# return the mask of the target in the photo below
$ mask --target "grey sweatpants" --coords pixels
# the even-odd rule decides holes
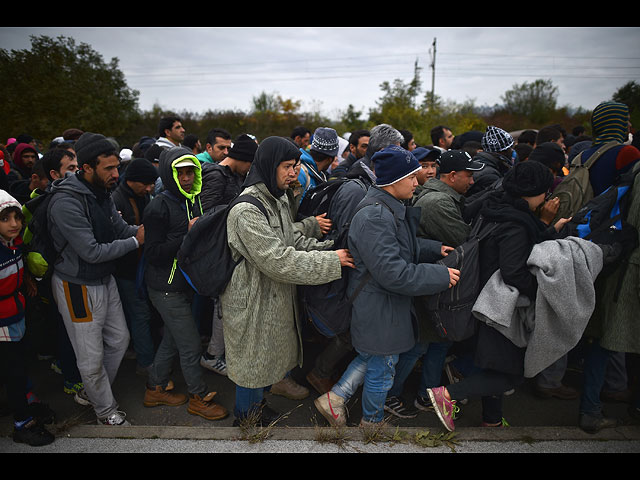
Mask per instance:
[[[115,279],[111,276],[105,285],[83,285],[64,281],[54,273],[52,277],[52,288],[55,300],[63,320],[76,356],[77,364],[87,395],[93,406],[98,419],[104,419],[118,409],[111,387],[128,346],[130,337]]]

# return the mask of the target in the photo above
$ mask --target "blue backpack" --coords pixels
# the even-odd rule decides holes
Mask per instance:
[[[640,171],[640,162],[637,162],[632,169],[620,175],[615,183],[606,190],[588,202],[574,214],[571,220],[567,225],[569,235],[585,239],[601,245],[617,246],[618,251],[618,260],[623,259],[633,251],[639,244],[637,229],[626,221],[632,196],[631,194],[636,176]]]

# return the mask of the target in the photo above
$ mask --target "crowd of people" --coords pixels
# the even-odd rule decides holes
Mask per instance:
[[[362,427],[376,426],[388,414],[411,419],[421,410],[434,412],[447,430],[454,430],[458,407],[474,396],[482,400],[481,426],[504,427],[503,398],[529,378],[535,378],[535,391],[540,397],[580,398],[579,427],[591,433],[617,424],[602,412],[602,399],[612,398],[629,403],[630,414],[639,417],[640,397],[631,392],[626,366],[627,356],[640,354],[640,326],[634,314],[640,307],[640,255],[637,246],[623,262],[614,248],[571,236],[566,228],[572,217],[560,215],[560,202],[552,193],[572,173],[571,162],[585,164],[603,144],[612,145],[588,170],[593,196],[598,196],[640,161],[626,104],[604,101],[593,110],[590,136],[580,126],[569,133],[560,125],[509,133],[498,126],[456,134],[444,125],[433,127],[429,145],[418,145],[410,132],[385,124],[340,135],[332,128],[295,128],[288,137],[272,136],[262,139],[213,127],[204,140],[187,134],[179,116],[161,118],[157,132],[128,148],[101,134],[68,128],[45,148],[27,134],[8,139],[0,157],[0,232],[1,250],[0,370],[16,441],[40,446],[55,441],[45,425],[55,413],[36,397],[27,366],[30,354],[50,359],[64,379],[64,392],[93,409],[98,423],[113,427],[129,424],[111,387],[127,352],[135,353],[137,373],[145,377],[144,406],[167,408],[186,404],[188,412],[213,421],[228,417],[230,409],[217,402],[204,369],[226,377],[235,384],[234,426],[246,420],[268,425],[281,416],[266,403],[265,391],[293,399],[307,398],[315,389],[314,405],[331,426],[347,425],[347,401],[362,387]],[[181,269],[178,254],[185,237],[200,218],[229,204],[242,193],[259,201],[234,204],[226,221],[228,247],[237,263],[227,287],[217,299],[200,296]],[[465,270],[439,263],[470,237],[480,221],[494,226],[479,245],[481,291],[474,306],[475,332],[462,342],[441,336],[417,299],[447,291],[458,283]],[[315,325],[300,290],[342,280],[350,303],[350,325],[329,337],[306,376],[307,387],[296,381],[290,373],[302,365],[305,330]],[[585,338],[582,392],[562,383],[571,350]],[[339,184],[325,212],[302,213],[303,201],[332,181]],[[634,188],[627,222],[636,230],[640,225],[640,189]],[[405,393],[405,380],[420,365],[418,391]],[[182,374],[187,392],[177,392],[171,376]],[[577,272],[547,280],[537,271]],[[494,319],[508,317],[507,327]]]

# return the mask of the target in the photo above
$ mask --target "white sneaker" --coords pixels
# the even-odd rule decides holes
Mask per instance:
[[[227,366],[224,357],[220,356],[214,356],[210,359],[205,358],[202,354],[200,361],[201,366],[221,375],[227,376]]]
[[[74,401],[79,404],[84,406],[91,405],[91,403],[88,397],[84,388],[82,388],[82,389],[74,393]]]
[[[327,420],[332,426],[342,426],[346,425],[346,411],[343,398],[331,391],[319,397],[314,402],[314,404],[318,410]]]
[[[130,424],[125,418],[127,413],[120,411],[116,411],[106,417],[102,419],[98,418],[96,422],[100,425],[121,426],[130,426]]]

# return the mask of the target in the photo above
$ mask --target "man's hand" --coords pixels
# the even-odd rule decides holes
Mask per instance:
[[[192,219],[189,222],[188,226],[188,230],[190,230],[195,222],[197,221],[199,217],[196,217]]]
[[[351,268],[355,268],[355,265],[354,260],[350,253],[348,249],[340,249],[335,251],[338,255],[340,259],[341,266],[346,266]]]
[[[326,218],[327,213],[322,214],[315,217],[320,227],[321,233],[323,234],[327,234],[331,229],[332,225],[332,221],[328,218]]]
[[[541,206],[540,211],[540,220],[547,225],[551,223],[555,217],[558,211],[560,204],[560,200],[557,196],[547,201]]]
[[[449,284],[449,288],[450,288],[456,285],[459,280],[460,276],[460,271],[456,269],[448,268],[450,280]]]
[[[135,236],[140,246],[144,244],[145,234],[144,225],[140,225]]]
[[[441,256],[444,257],[448,256],[449,253],[455,249],[452,247],[443,245],[441,248]]]

